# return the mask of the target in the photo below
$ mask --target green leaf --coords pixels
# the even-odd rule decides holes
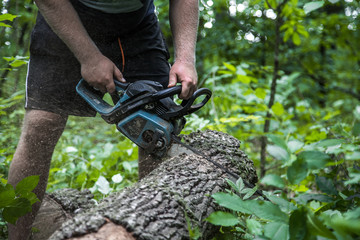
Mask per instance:
[[[232,73],[236,73],[236,67],[233,65],[225,62],[223,63],[225,67],[231,71]]]
[[[336,239],[336,238],[332,232],[324,225],[323,220],[321,220],[310,211],[307,214],[307,218],[308,228],[309,228],[312,235],[319,235],[323,237],[325,237],[329,239]]]
[[[303,25],[298,24],[297,27],[297,32],[301,35],[307,38],[308,36],[309,38],[309,33],[308,33]]]
[[[39,180],[39,175],[32,175],[34,176],[29,176],[21,180],[16,186],[15,192],[16,194],[20,194],[23,192],[29,192],[33,191],[38,184]]]
[[[12,26],[4,23],[0,22],[0,27],[5,27],[12,28]]]
[[[27,61],[21,60],[16,60],[12,62],[11,61],[10,65],[15,68],[18,67],[19,67],[28,63]]]
[[[307,233],[308,235],[308,230],[306,226],[307,217],[306,216],[307,213],[305,209],[303,207],[292,212],[289,222],[289,230],[290,240],[299,240],[306,239]]]
[[[230,185],[232,189],[239,193],[240,193],[240,191],[238,187],[234,182],[229,179],[226,179],[227,183]]]
[[[360,151],[356,151],[350,154],[347,154],[345,157],[346,161],[347,160],[353,161],[360,160]]]
[[[237,66],[236,69],[236,74],[239,75],[246,75],[246,73],[241,66]]]
[[[284,114],[284,109],[282,104],[278,102],[276,102],[271,108],[273,112],[276,116],[280,116]]]
[[[270,239],[279,240],[285,240],[289,239],[289,228],[288,224],[283,223],[279,222],[271,222],[267,224],[266,224],[264,228],[264,235]]]
[[[7,184],[4,186],[0,184],[0,209],[8,206],[12,203],[15,198],[15,192],[13,188],[10,184]]]
[[[245,186],[245,185],[242,178],[240,176],[239,178],[236,182],[236,186],[238,187],[239,191],[240,193],[241,191]]]
[[[326,139],[322,140],[317,143],[316,142],[316,146],[321,147],[328,147],[335,146],[341,144],[345,142],[345,140],[341,139]]]
[[[35,193],[31,192],[25,192],[21,194],[21,197],[26,199],[29,200],[30,204],[33,205],[35,203],[40,201],[37,197],[37,195]]]
[[[265,98],[267,94],[265,89],[263,88],[256,88],[255,93],[256,96],[261,99],[265,99]]]
[[[248,205],[247,202],[243,201],[239,196],[226,193],[222,193],[220,192],[212,195],[212,196],[219,205],[229,209],[232,210],[248,214],[252,214],[252,211],[250,210]]]
[[[130,161],[132,162],[128,161],[123,161],[125,162],[122,162],[123,167],[127,172],[131,172],[134,168],[136,168],[138,163],[135,161]]]
[[[334,200],[330,197],[326,195],[322,194],[313,194],[305,193],[295,198],[295,201],[299,203],[299,204],[303,204],[303,205],[307,204],[308,201],[312,200],[316,200],[321,202],[325,202],[329,203],[333,201]]]
[[[14,19],[18,16],[11,14],[7,13],[5,14],[1,14],[0,17],[0,21],[13,21],[13,19]]]
[[[326,164],[331,158],[326,154],[322,152],[318,151],[303,151],[298,155],[298,159],[302,159],[307,163],[307,167],[310,169],[319,169],[323,168]]]
[[[256,235],[261,235],[262,233],[262,227],[261,223],[257,221],[254,219],[246,219],[246,224],[247,228],[250,232],[251,234]]]
[[[242,193],[247,193],[243,196],[243,200],[245,200],[249,198],[254,195],[255,191],[256,192],[258,188],[256,185],[255,187],[251,189],[249,188],[247,188],[245,192],[243,189]]]
[[[110,193],[113,189],[111,188],[109,183],[106,178],[100,175],[94,186],[90,189],[93,193],[96,189],[97,190],[103,194],[105,195]]]
[[[274,145],[268,145],[267,148],[267,152],[272,156],[278,160],[280,160],[286,162],[290,159],[290,155],[289,154],[286,150],[281,147]]]
[[[295,32],[292,36],[292,40],[295,45],[299,46],[301,43],[301,39],[298,33]]]
[[[251,83],[252,79],[252,78],[248,76],[238,75],[236,77],[236,81],[246,84],[247,84]]]
[[[354,168],[348,168],[349,174],[349,180],[345,181],[345,185],[354,184],[358,184],[360,181],[360,171]]]
[[[291,140],[293,141],[289,141],[287,144],[290,152],[293,153],[294,153],[300,149],[304,146],[304,143],[300,141],[296,140]]]
[[[325,177],[316,175],[316,183],[318,187],[321,191],[330,195],[337,195],[338,193],[334,184],[332,180]]]
[[[233,226],[239,223],[239,221],[237,217],[232,214],[227,212],[218,211],[216,212],[211,213],[209,217],[205,219],[207,221],[215,225],[222,226]]]
[[[291,202],[283,198],[273,195],[268,194],[266,195],[270,200],[271,202],[279,206],[281,210],[287,213],[288,213],[298,208]]]
[[[239,193],[241,193],[241,192],[245,186],[241,177],[239,177],[239,178],[235,183],[229,179],[226,179],[226,180],[228,183],[232,188],[234,190]]]
[[[30,201],[24,198],[17,198],[12,202],[11,206],[4,208],[2,215],[5,220],[10,223],[15,224],[18,218],[24,215],[32,210]]]
[[[355,208],[357,209],[347,211],[344,215],[345,218],[348,219],[360,219],[360,207]]]
[[[320,8],[324,5],[324,1],[313,1],[315,2],[310,2],[305,4],[304,7],[305,14],[307,14],[315,10]]]
[[[352,132],[353,136],[358,137],[356,136],[360,136],[360,122],[356,122],[353,127]]]
[[[287,177],[291,184],[297,184],[301,182],[302,180],[306,178],[308,172],[307,165],[305,161],[301,159],[297,159],[296,161],[292,163],[292,164],[287,170]]]
[[[274,186],[282,189],[283,187],[284,189],[285,184],[282,178],[279,176],[275,174],[268,174],[261,179],[261,183],[264,184],[271,186]]]
[[[115,183],[120,183],[123,179],[122,175],[119,173],[117,174],[112,176],[112,181]]]
[[[84,184],[82,183],[86,182],[87,178],[87,173],[85,172],[83,172],[79,174],[76,178],[75,182],[79,184]]]
[[[278,205],[276,205],[270,202],[265,201],[251,200],[245,201],[252,204],[249,204],[250,208],[256,216],[262,219],[287,223],[288,221],[288,215],[287,215],[283,212],[281,210]]]
[[[284,149],[284,150],[288,150],[288,147],[286,142],[280,137],[276,135],[272,134],[268,134],[267,137],[270,141],[271,141],[276,145]]]
[[[344,235],[346,234],[348,237],[347,239],[352,239],[348,236],[351,235],[356,236],[360,236],[360,219],[345,219],[341,217],[336,217],[332,218],[329,224],[332,228],[334,228],[339,234],[339,232],[343,234]]]

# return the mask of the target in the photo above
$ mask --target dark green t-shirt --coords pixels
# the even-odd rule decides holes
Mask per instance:
[[[140,9],[141,8],[145,5],[148,5],[149,1],[152,5],[153,4],[151,0],[144,0],[146,1],[138,0],[81,0],[79,1],[88,7],[107,13],[114,13],[112,14],[121,13],[126,13],[133,12]],[[150,7],[149,11],[154,10],[152,9],[154,8]]]

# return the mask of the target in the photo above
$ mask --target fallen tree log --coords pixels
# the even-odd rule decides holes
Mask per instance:
[[[222,170],[216,167],[205,159],[195,154],[184,153],[167,159],[148,175],[132,186],[118,193],[110,195],[95,207],[88,192],[70,201],[62,216],[66,222],[48,239],[152,239],[189,239],[189,227],[200,231],[202,239],[209,239],[218,229],[204,220],[211,212],[222,209],[212,201],[210,195],[229,188],[225,178],[231,178]],[[255,184],[257,180],[256,172],[252,161],[239,149],[240,143],[237,139],[225,133],[213,131],[207,131],[193,133],[183,137],[186,143],[200,151],[213,160],[240,176],[250,184]],[[62,205],[58,197],[52,197],[57,204]],[[32,239],[42,239],[36,236],[37,232]],[[80,198],[82,203],[77,203]]]

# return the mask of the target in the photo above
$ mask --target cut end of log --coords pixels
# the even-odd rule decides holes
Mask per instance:
[[[70,238],[70,240],[136,240],[132,235],[132,234],[127,231],[124,227],[115,224],[110,221],[109,221],[101,227],[98,231],[94,233],[90,233],[84,236],[78,237]]]

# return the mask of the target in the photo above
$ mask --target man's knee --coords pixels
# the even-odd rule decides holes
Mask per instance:
[[[24,118],[24,122],[22,132],[25,141],[32,141],[38,138],[42,138],[47,137],[49,140],[43,139],[43,144],[49,143],[48,141],[55,141],[59,138],[63,131],[65,127],[67,119],[67,116],[62,116],[58,114],[53,113],[39,110],[27,110]]]

